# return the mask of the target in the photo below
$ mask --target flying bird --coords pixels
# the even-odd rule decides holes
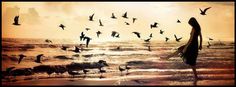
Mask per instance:
[[[139,38],[141,37],[139,32],[131,32],[134,33],[136,36],[137,34],[138,39]]]
[[[178,18],[177,23],[181,23],[181,22]]]
[[[120,33],[119,35],[118,33],[115,37],[119,38]]]
[[[98,38],[101,33],[100,31],[99,31],[96,32],[97,36]]]
[[[41,63],[41,59],[44,55],[45,54],[40,54],[36,56],[36,58],[35,62],[37,63]]]
[[[174,36],[177,42],[181,42],[179,41],[183,38],[182,37],[178,38],[177,37],[174,33]]]
[[[89,15],[89,21],[95,21],[93,19],[94,15],[93,13],[90,17]]]
[[[155,23],[150,25],[151,29],[153,28],[157,28],[157,24],[159,23],[155,22],[153,22]]]
[[[48,39],[46,39],[45,42],[50,43],[52,43],[52,41]]]
[[[118,32],[114,31],[113,30],[111,36],[114,37],[118,36],[116,35],[119,34]]]
[[[117,17],[115,17],[114,13],[112,13],[112,17],[110,18],[115,19],[117,19]]]
[[[203,12],[203,10],[199,8],[199,10],[202,12],[199,14],[203,15],[206,15],[206,11],[212,7],[207,7],[209,8],[205,8]]]
[[[20,64],[20,63],[24,57],[27,57],[25,55],[21,54],[19,55],[20,57],[18,61],[18,64]]]
[[[82,40],[85,36],[86,35],[82,32],[81,31],[80,40],[81,42]]]
[[[209,38],[209,40],[214,40],[211,38]]]
[[[125,12],[122,17],[125,18],[127,18],[128,20],[127,13],[128,12]]]
[[[64,31],[65,26],[62,24],[60,24],[59,27],[61,27]]]
[[[103,26],[103,25],[100,19],[99,18],[99,23],[100,25],[98,26]]]
[[[137,21],[137,18],[133,18],[133,23],[134,23],[136,19]]]
[[[160,34],[163,34],[165,32],[162,30],[160,30]]]
[[[147,39],[143,40],[146,42],[150,42],[151,38],[149,38]]]
[[[168,37],[165,37],[165,38],[166,43],[169,39]]]
[[[90,37],[85,36],[83,39],[83,41],[86,40],[86,46],[87,48],[91,39]]]
[[[131,25],[127,22],[125,22],[126,25]]]
[[[85,28],[87,31],[91,29],[89,28]]]
[[[19,16],[15,16],[14,18],[14,22],[13,25],[20,25],[19,22]]]

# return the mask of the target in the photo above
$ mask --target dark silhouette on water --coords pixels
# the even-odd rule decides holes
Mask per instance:
[[[82,32],[81,31],[80,40],[81,42],[85,36],[86,35]]]
[[[148,46],[148,51],[151,51],[151,46]]]
[[[122,72],[125,71],[125,68],[121,68],[121,66],[119,66],[119,70],[121,73],[122,76]]]
[[[181,22],[178,18],[177,23],[181,23]]]
[[[137,21],[137,18],[133,18],[133,23],[134,23],[136,19]]]
[[[131,32],[134,33],[139,39],[141,37],[139,32]]]
[[[161,59],[167,59],[176,55],[180,54],[180,55],[182,58],[184,62],[185,63],[191,66],[191,68],[192,68],[195,79],[194,81],[198,80],[198,78],[196,70],[196,63],[198,54],[198,50],[201,50],[202,48],[202,39],[201,28],[197,21],[194,17],[191,17],[188,23],[192,26],[192,30],[190,34],[191,34],[190,38],[187,44],[184,45],[178,48],[178,50],[172,54],[167,56],[168,57],[161,57]],[[200,38],[200,44],[198,47],[198,35]]]
[[[131,25],[127,22],[125,22],[126,25]]]
[[[104,26],[101,21],[101,19],[99,19],[99,23],[100,25],[98,26]]]
[[[36,58],[35,62],[38,63],[42,63],[41,60],[41,59],[44,55],[45,54],[40,54],[36,56]]]
[[[50,43],[52,43],[52,41],[48,39],[46,39],[45,42]]]
[[[112,13],[112,17],[110,18],[115,19],[117,19],[117,17],[115,17],[114,13]]]
[[[165,37],[165,38],[166,43],[169,39],[168,37]]]
[[[177,42],[181,42],[180,41],[182,38],[183,37],[177,38],[178,37],[174,34],[175,39]]]
[[[127,14],[127,12],[125,12],[122,17],[128,19]]]
[[[64,31],[65,26],[62,24],[60,24],[59,27],[61,27]]]
[[[74,52],[77,53],[81,52],[79,48],[76,46],[75,45],[75,49]]]
[[[68,47],[69,48],[68,46],[63,46],[63,44],[61,49],[66,51]]]
[[[125,68],[127,70],[127,74],[130,68],[131,70],[131,67],[129,67],[126,63]]]
[[[91,39],[90,37],[85,36],[83,39],[83,41],[86,40],[86,46],[87,48]]]
[[[15,16],[14,18],[14,22],[13,25],[18,25],[16,26],[20,25],[19,22],[19,16]]]
[[[18,56],[20,57],[18,61],[18,64],[20,64],[20,63],[24,57],[27,57],[25,55],[21,54]]]
[[[100,37],[98,36],[102,33],[99,31],[96,32],[98,38]]]
[[[164,31],[160,29],[160,34],[163,34],[164,32]]]
[[[94,15],[93,13],[90,17],[89,15],[89,21],[95,21],[93,19]]]
[[[150,26],[151,30],[153,28],[157,28],[157,24],[159,23],[155,22],[153,23],[155,24],[151,24]]]
[[[205,8],[203,12],[203,10],[199,8],[199,10],[202,12],[199,14],[203,15],[206,15],[206,11],[212,7],[207,7],[209,8]]]

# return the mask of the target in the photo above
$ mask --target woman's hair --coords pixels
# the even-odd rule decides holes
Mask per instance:
[[[201,30],[201,28],[199,24],[195,18],[193,17],[191,17],[188,23],[196,30],[200,32]]]

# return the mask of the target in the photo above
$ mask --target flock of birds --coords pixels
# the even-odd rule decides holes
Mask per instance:
[[[81,31],[80,37],[80,41],[86,41],[86,47],[88,47],[89,43],[92,39],[92,38],[84,34],[86,33],[82,32]],[[120,33],[116,31],[112,31],[111,33],[111,37],[115,38],[119,38],[120,37]],[[42,63],[41,60],[42,57],[44,57],[44,54],[40,54],[36,56],[36,60],[34,62],[38,63]],[[127,73],[130,68],[126,64],[126,66],[122,68],[123,67],[119,66],[119,70],[121,73],[121,75],[123,71],[127,70]],[[19,16],[15,16],[13,25],[19,26],[20,25],[19,22]],[[74,52],[81,52],[82,50],[82,44],[80,44],[80,47],[75,46],[75,48]],[[156,22],[152,23],[154,24],[150,24],[150,28],[152,29],[154,28],[158,28],[158,25],[160,25]],[[200,9],[201,13],[199,14],[203,15],[206,15],[206,11],[212,7],[208,7],[208,8],[203,9],[205,10]],[[20,54],[19,57],[18,65],[26,56],[27,55]],[[150,41],[153,36],[152,32],[147,39],[142,39],[143,40],[146,42],[150,42]],[[141,38],[141,33],[139,32],[134,31],[134,32],[131,33],[135,34],[140,40]],[[79,73],[75,71],[70,71],[70,69],[68,69],[68,73],[71,75],[75,75]],[[183,38],[181,37],[176,37],[178,36],[174,34],[175,40],[177,42],[181,42],[179,41]],[[93,14],[89,16],[89,21],[94,21],[94,15],[96,14]],[[121,16],[126,19],[128,19],[129,18],[127,14],[127,12],[126,12]],[[99,71],[101,74],[107,72],[104,69],[100,68],[99,67]],[[60,24],[59,27],[63,30],[65,30],[66,26],[62,24]],[[101,34],[102,34],[101,30],[96,32],[98,39],[100,35]],[[70,47],[64,46],[62,46],[61,50],[65,50]],[[113,12],[111,18],[113,19],[117,19],[117,18]],[[99,21],[99,26],[104,26],[100,18]],[[7,68],[6,72],[7,70],[8,74],[10,70],[14,68],[13,67]],[[134,24],[137,19],[138,18],[132,18],[132,21]],[[52,43],[52,41],[48,39],[46,39],[45,42],[50,43]],[[164,34],[164,30],[161,30],[161,28],[159,34]],[[165,37],[165,41],[167,42],[171,38]],[[88,71],[89,70],[83,69],[83,73],[84,71],[85,75]],[[46,71],[44,72],[48,72],[48,74],[55,72],[56,71],[49,71],[51,72]],[[209,41],[208,42],[208,49],[211,46]],[[123,22],[127,25],[129,25],[131,24],[127,22]],[[86,31],[88,31],[91,29],[89,28],[85,28]],[[178,18],[177,23],[181,23],[181,22]],[[212,38],[209,38],[209,40],[213,40]],[[149,45],[149,49],[150,51],[150,47]]]

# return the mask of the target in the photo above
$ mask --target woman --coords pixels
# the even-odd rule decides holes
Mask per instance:
[[[198,49],[201,50],[202,48],[202,37],[201,30],[200,26],[197,21],[193,16],[192,19],[191,17],[188,23],[192,26],[192,29],[190,35],[191,35],[189,40],[188,43],[178,48],[178,50],[172,54],[167,56],[168,57],[161,57],[163,60],[163,58],[167,59],[176,55],[180,54],[186,64],[190,65],[193,71],[195,78],[196,81],[198,79],[196,69],[196,62],[198,54]],[[198,48],[198,45],[198,36],[200,36],[200,44]]]

